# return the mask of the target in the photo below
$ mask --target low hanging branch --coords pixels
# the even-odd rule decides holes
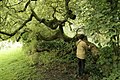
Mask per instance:
[[[59,33],[59,31],[56,31],[56,33],[54,35],[47,37],[44,36],[39,33],[41,32],[37,33],[37,39],[40,40],[41,39],[42,40],[49,41],[58,39],[59,35],[58,37]]]
[[[39,40],[40,39],[41,40],[50,41],[58,39],[62,39],[66,42],[74,41],[78,40],[76,38],[78,37],[71,38],[65,35],[64,30],[63,32],[63,27],[62,26],[60,27],[59,25],[59,29],[57,29],[55,34],[51,36],[47,37],[42,35],[39,33],[37,33],[37,39]]]
[[[37,48],[36,51],[39,52],[44,52],[45,51],[50,52],[50,50],[48,49],[41,49]]]

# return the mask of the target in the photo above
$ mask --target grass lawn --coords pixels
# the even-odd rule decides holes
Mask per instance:
[[[27,55],[26,56],[21,48],[9,48],[11,49],[4,50],[0,50],[0,80],[35,80],[39,77],[35,74],[36,69],[35,71],[35,67],[33,67],[30,65],[30,61]]]

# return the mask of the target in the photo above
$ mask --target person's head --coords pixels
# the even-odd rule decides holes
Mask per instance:
[[[84,36],[83,40],[88,41],[87,36]]]
[[[80,34],[78,37],[78,39],[85,40],[87,40],[87,36],[83,35],[85,34]]]

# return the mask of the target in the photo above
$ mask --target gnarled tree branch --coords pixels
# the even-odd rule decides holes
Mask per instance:
[[[70,0],[65,0],[65,4],[66,14],[66,19],[68,19],[69,18],[74,20],[75,18],[76,20],[76,15],[72,13],[73,11],[69,9],[69,4]]]
[[[37,14],[31,9],[32,13],[36,20],[40,22],[41,23],[42,23],[48,27],[54,30],[55,29],[62,24],[63,26],[64,24],[67,20],[66,19],[64,20],[59,20],[55,18],[51,20],[47,20],[43,18],[44,19],[39,18]]]
[[[51,20],[47,20],[43,18],[39,18],[37,14],[36,14],[34,10],[31,9],[31,11],[36,20],[40,22],[41,23],[42,23],[53,30],[56,30],[58,28],[59,29],[57,33],[56,34],[49,37],[42,36],[40,33],[39,35],[42,40],[46,40],[47,41],[56,39],[61,38],[65,41],[69,41],[73,39],[65,35],[64,30],[63,32],[63,27],[65,24],[66,21],[67,23],[68,18],[73,19],[77,18],[76,17],[76,14],[75,16],[69,8],[69,4],[68,6],[70,0],[65,0],[65,8],[67,12],[66,13],[67,16],[66,17],[64,20],[58,20],[54,15],[56,10],[57,9],[53,8],[54,10],[54,12],[52,16],[53,16],[53,19]]]
[[[71,42],[70,41],[75,39],[76,41],[75,37],[76,38],[75,36],[74,39],[69,37],[64,34],[63,29],[62,27],[58,27],[61,28],[55,31],[57,32],[53,35],[48,37],[41,35],[43,34],[38,33],[37,36],[38,41],[39,39],[47,41],[50,41],[58,39],[62,39],[67,42]]]
[[[11,38],[13,36],[21,29],[30,21],[32,20],[33,15],[31,14],[29,18],[26,20],[24,22],[21,26],[12,33],[8,33],[6,32],[0,31],[0,34],[6,35],[10,37],[7,38]],[[2,39],[3,39],[3,38],[2,37]]]

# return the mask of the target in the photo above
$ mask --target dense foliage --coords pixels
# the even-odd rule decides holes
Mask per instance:
[[[28,53],[29,51],[30,55],[31,55],[35,53],[44,53],[44,51],[47,51],[44,55],[36,55],[38,56],[42,56],[43,58],[39,57],[42,59],[47,56],[50,60],[49,59],[47,59],[49,64],[49,60],[50,61],[54,63],[54,59],[59,59],[64,62],[67,63],[73,63],[72,65],[75,70],[75,62],[76,61],[75,56],[75,42],[74,44],[75,37],[74,37],[77,33],[81,33],[81,32],[85,33],[88,37],[92,39],[93,42],[97,43],[100,50],[100,54],[98,59],[95,65],[93,59],[91,55],[88,55],[87,62],[87,69],[90,73],[89,79],[94,80],[100,79],[105,80],[119,80],[120,78],[119,71],[120,73],[120,57],[119,59],[120,51],[120,46],[119,48],[120,42],[120,0],[11,0],[1,0],[0,3],[0,40],[6,40],[10,39],[16,41],[20,41],[26,44],[24,47]],[[52,61],[51,60],[52,56],[51,58],[45,54],[51,52],[52,50],[56,55]]]

